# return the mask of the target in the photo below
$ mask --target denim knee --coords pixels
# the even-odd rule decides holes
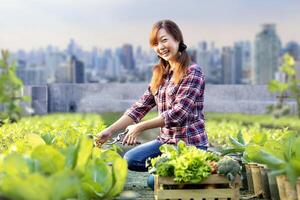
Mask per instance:
[[[126,152],[124,156],[123,157],[127,162],[128,165],[128,169],[134,171],[144,172],[148,171],[146,167],[146,164],[136,160],[134,160],[133,156],[131,156],[129,152]]]

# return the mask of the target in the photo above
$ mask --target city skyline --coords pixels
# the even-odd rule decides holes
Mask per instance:
[[[4,0],[0,8],[1,16],[0,23],[1,27],[0,40],[0,47],[14,51],[21,49],[27,50],[43,48],[50,44],[65,49],[71,37],[86,50],[91,50],[94,46],[102,49],[109,48],[116,48],[126,43],[148,49],[148,37],[153,23],[158,20],[167,18],[175,21],[181,27],[186,43],[193,48],[201,41],[215,42],[216,46],[232,46],[235,41],[244,40],[254,41],[256,35],[261,29],[261,25],[265,23],[273,23],[277,25],[276,29],[281,39],[283,44],[292,41],[300,42],[300,27],[293,23],[300,17],[300,1],[292,0],[283,1],[277,0],[224,0],[216,2],[189,0],[183,2],[174,0],[172,4],[165,0],[161,1],[156,0],[148,1],[126,0],[98,1],[94,0],[84,1],[80,0],[74,1],[69,0],[61,2],[57,0],[47,1],[28,0],[24,1],[18,0]]]

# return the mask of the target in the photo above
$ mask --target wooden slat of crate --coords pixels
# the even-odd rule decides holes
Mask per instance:
[[[215,198],[233,198],[233,189],[188,189],[182,190],[178,189],[172,190],[160,190],[160,188],[157,192],[156,196],[159,197],[156,199],[189,199],[200,200],[210,198],[214,199]]]
[[[297,199],[300,200],[300,177],[298,177],[297,182],[296,191],[297,189]]]
[[[204,180],[200,183],[197,184],[227,184],[229,183],[228,179],[224,176],[215,174],[211,175],[211,176]],[[176,185],[180,184],[175,182],[174,181],[172,177],[171,177],[159,177],[158,182],[158,184]],[[193,183],[184,183],[187,184],[195,184]]]
[[[216,198],[219,200],[223,200],[229,198],[233,200],[238,200],[239,198],[240,177],[238,176],[236,180],[233,188],[229,188],[203,189],[163,189],[162,185],[178,185],[178,186],[194,184],[190,183],[183,184],[174,182],[172,177],[161,177],[155,176],[155,189],[154,193],[157,200],[162,199],[182,199],[204,200],[202,199],[211,200]],[[217,184],[229,184],[229,181],[225,177],[220,175],[214,174],[209,177],[205,180],[196,185],[206,185]]]

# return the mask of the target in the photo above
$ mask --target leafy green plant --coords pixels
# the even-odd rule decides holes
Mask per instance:
[[[173,145],[167,144],[162,145],[160,148],[162,155],[152,159],[148,160],[148,166],[150,166],[150,173],[154,173],[160,176],[165,176],[174,177],[174,181],[179,182],[187,182],[196,183],[200,182],[206,178],[211,175],[212,170],[209,164],[209,161],[218,161],[219,157],[215,154],[197,149],[195,146],[188,146],[182,141],[178,141],[177,147]]]
[[[0,153],[10,152],[14,151],[22,153],[26,152],[34,148],[39,143],[40,137],[35,137],[35,135],[41,136],[46,144],[51,145],[57,148],[63,148],[77,143],[79,138],[83,135],[89,135],[87,134],[95,135],[106,127],[100,115],[92,114],[84,114],[86,115],[72,113],[74,114],[51,114],[43,116],[25,117],[16,123],[8,124],[4,124],[0,129]]]
[[[29,155],[16,152],[12,152],[0,158],[0,194],[12,200],[22,199],[27,200],[38,199],[49,200],[80,199],[86,200],[91,199],[112,199],[122,191],[126,180],[127,172],[127,162],[121,158],[119,154],[111,150],[105,150],[93,147],[93,139],[87,136],[81,136],[77,143],[63,148],[58,148],[44,143],[36,146]]]
[[[273,113],[275,117],[279,117],[282,115],[287,114],[289,110],[288,106],[284,104],[284,97],[286,96],[287,92],[289,92],[291,96],[291,98],[295,99],[297,104],[297,108],[298,118],[300,118],[300,89],[299,85],[300,83],[300,79],[297,79],[296,74],[295,61],[293,57],[287,53],[283,56],[283,63],[281,67],[280,66],[280,71],[284,73],[286,80],[282,82],[277,80],[271,80],[268,84],[268,88],[270,92],[275,93],[279,93],[279,98],[277,104],[269,107],[269,111]]]
[[[21,80],[16,76],[16,63],[11,64],[11,66],[8,62],[9,56],[9,52],[7,51],[1,50],[2,55],[2,59],[0,59],[0,102],[4,107],[4,111],[0,112],[0,125],[3,124],[3,121],[8,118],[10,122],[14,122],[18,121],[21,117],[23,110],[24,109],[20,106],[20,102],[28,101],[31,99],[30,98],[21,94],[22,88],[23,88],[23,84]]]
[[[263,145],[258,145],[254,144],[247,147],[246,152],[249,159],[254,162],[265,164],[272,170],[272,173],[277,175],[281,174],[285,174],[288,178],[292,185],[295,186],[297,179],[300,175],[300,151],[299,147],[300,143],[300,137],[294,137],[288,137],[281,140],[273,141],[272,140],[268,141]]]
[[[267,144],[270,144],[270,141],[276,142],[280,141],[285,140],[296,135],[296,133],[292,131],[288,131],[287,129],[277,132],[257,132],[250,136],[247,143],[242,132],[243,131],[239,131],[236,138],[229,136],[228,135],[231,146],[223,147],[218,148],[218,151],[222,153],[222,155],[227,155],[234,154],[238,160],[242,162],[243,163],[247,163],[252,161],[248,156],[246,149],[250,146],[256,145],[263,146]]]

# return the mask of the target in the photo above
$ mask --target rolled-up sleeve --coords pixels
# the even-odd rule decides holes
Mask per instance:
[[[193,114],[193,109],[195,109],[195,102],[200,95],[203,95],[203,89],[202,85],[206,83],[204,83],[204,78],[201,72],[202,71],[196,70],[194,69],[185,76],[179,86],[178,90],[176,94],[175,100],[171,106],[171,108],[160,114],[164,119],[166,128],[173,127],[184,126],[189,116]]]
[[[128,109],[126,110],[125,114],[132,118],[137,124],[154,106],[156,106],[155,98],[154,97],[151,93],[150,91],[150,87],[148,87],[148,88],[144,93],[140,99],[136,102]]]

